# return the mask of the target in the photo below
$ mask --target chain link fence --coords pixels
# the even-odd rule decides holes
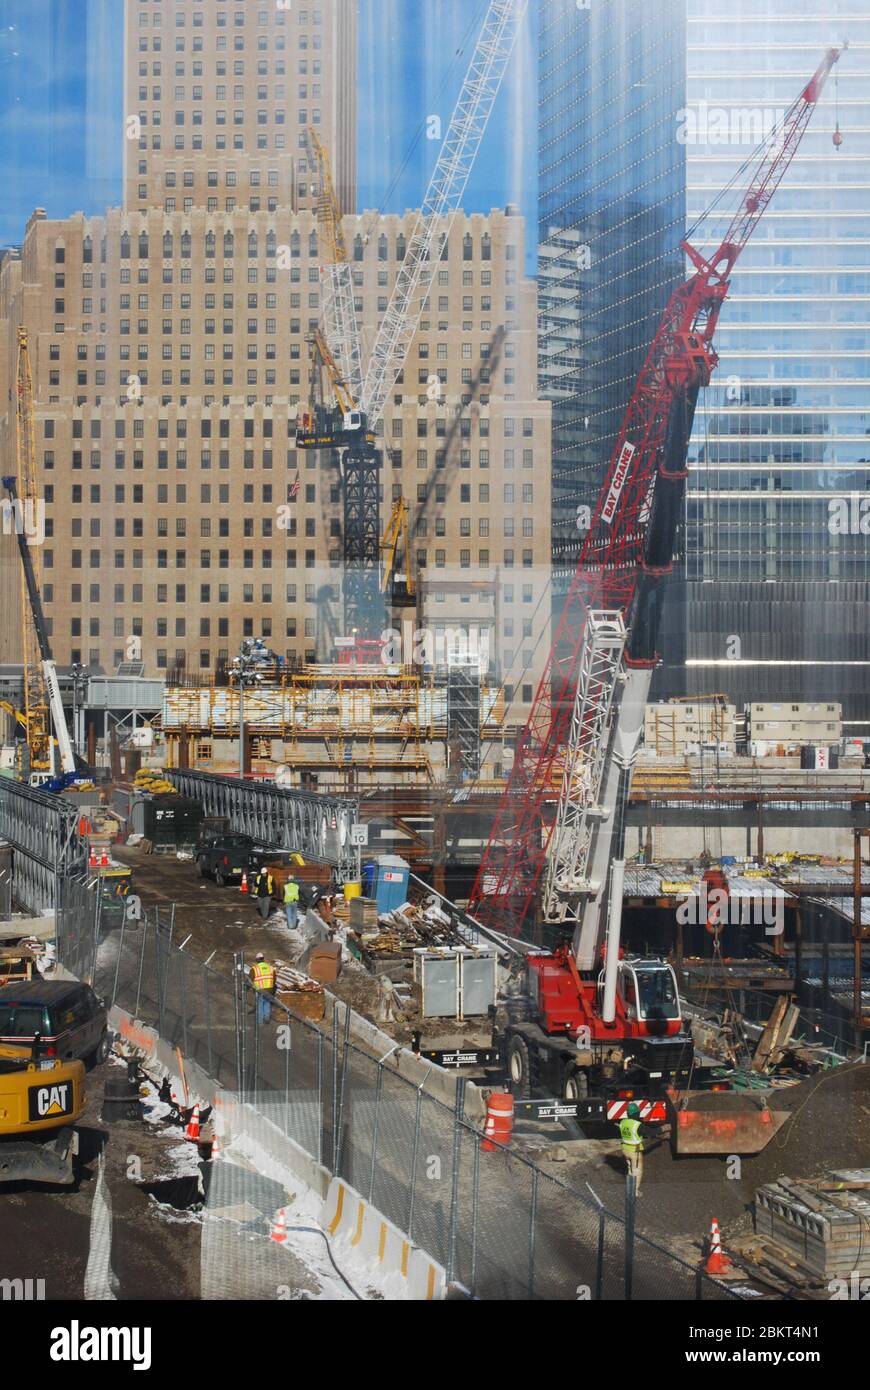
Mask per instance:
[[[57,957],[65,968],[91,983],[98,994],[158,1031],[162,1037],[338,1177],[342,1177],[409,1238],[446,1269],[448,1280],[483,1300],[728,1299],[739,1296],[643,1235],[627,1233],[625,1219],[514,1151],[488,1141],[464,1111],[465,1082],[458,1077],[454,1108],[395,1071],[388,1056],[378,1059],[351,1037],[351,1011],[337,1002],[320,1025],[297,1016],[274,999],[269,1022],[260,1020],[240,955],[228,976],[189,956],[175,939],[173,910],[151,909],[139,921],[107,924],[93,886],[84,878],[68,880],[58,920]]]

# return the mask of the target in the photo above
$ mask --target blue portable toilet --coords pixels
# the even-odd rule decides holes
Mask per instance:
[[[387,913],[400,906],[408,900],[409,864],[399,856],[387,855],[377,858],[374,867],[374,893],[379,913]]]
[[[374,862],[369,861],[362,864],[362,873],[363,895],[366,899],[374,897],[374,884],[375,866]]]

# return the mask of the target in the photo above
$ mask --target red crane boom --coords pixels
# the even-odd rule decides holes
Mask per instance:
[[[829,49],[810,80],[757,154],[747,189],[720,245],[708,260],[685,239],[681,244],[695,270],[670,297],[629,401],[535,699],[515,753],[514,764],[470,898],[470,910],[488,926],[517,935],[533,921],[553,827],[546,824],[545,805],[554,801],[560,781],[587,613],[591,608],[620,611],[630,632],[625,664],[652,668],[658,659],[655,647],[664,580],[672,569],[676,529],[685,491],[686,453],[698,391],[708,384],[719,359],[711,345],[733,268],[793,160],[828,76],[842,50]]]

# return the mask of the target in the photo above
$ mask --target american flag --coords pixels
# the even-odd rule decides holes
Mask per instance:
[[[297,472],[296,476],[289,489],[289,497],[292,499],[298,495],[301,485],[299,472]]]

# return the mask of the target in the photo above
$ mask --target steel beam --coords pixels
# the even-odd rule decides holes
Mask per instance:
[[[359,818],[359,802],[355,799],[334,797],[192,770],[167,769],[165,775],[182,795],[198,800],[207,816],[227,818],[231,830],[280,848],[297,850],[304,855],[327,861],[335,866],[342,881],[356,877],[356,850],[350,845],[350,827]]]

